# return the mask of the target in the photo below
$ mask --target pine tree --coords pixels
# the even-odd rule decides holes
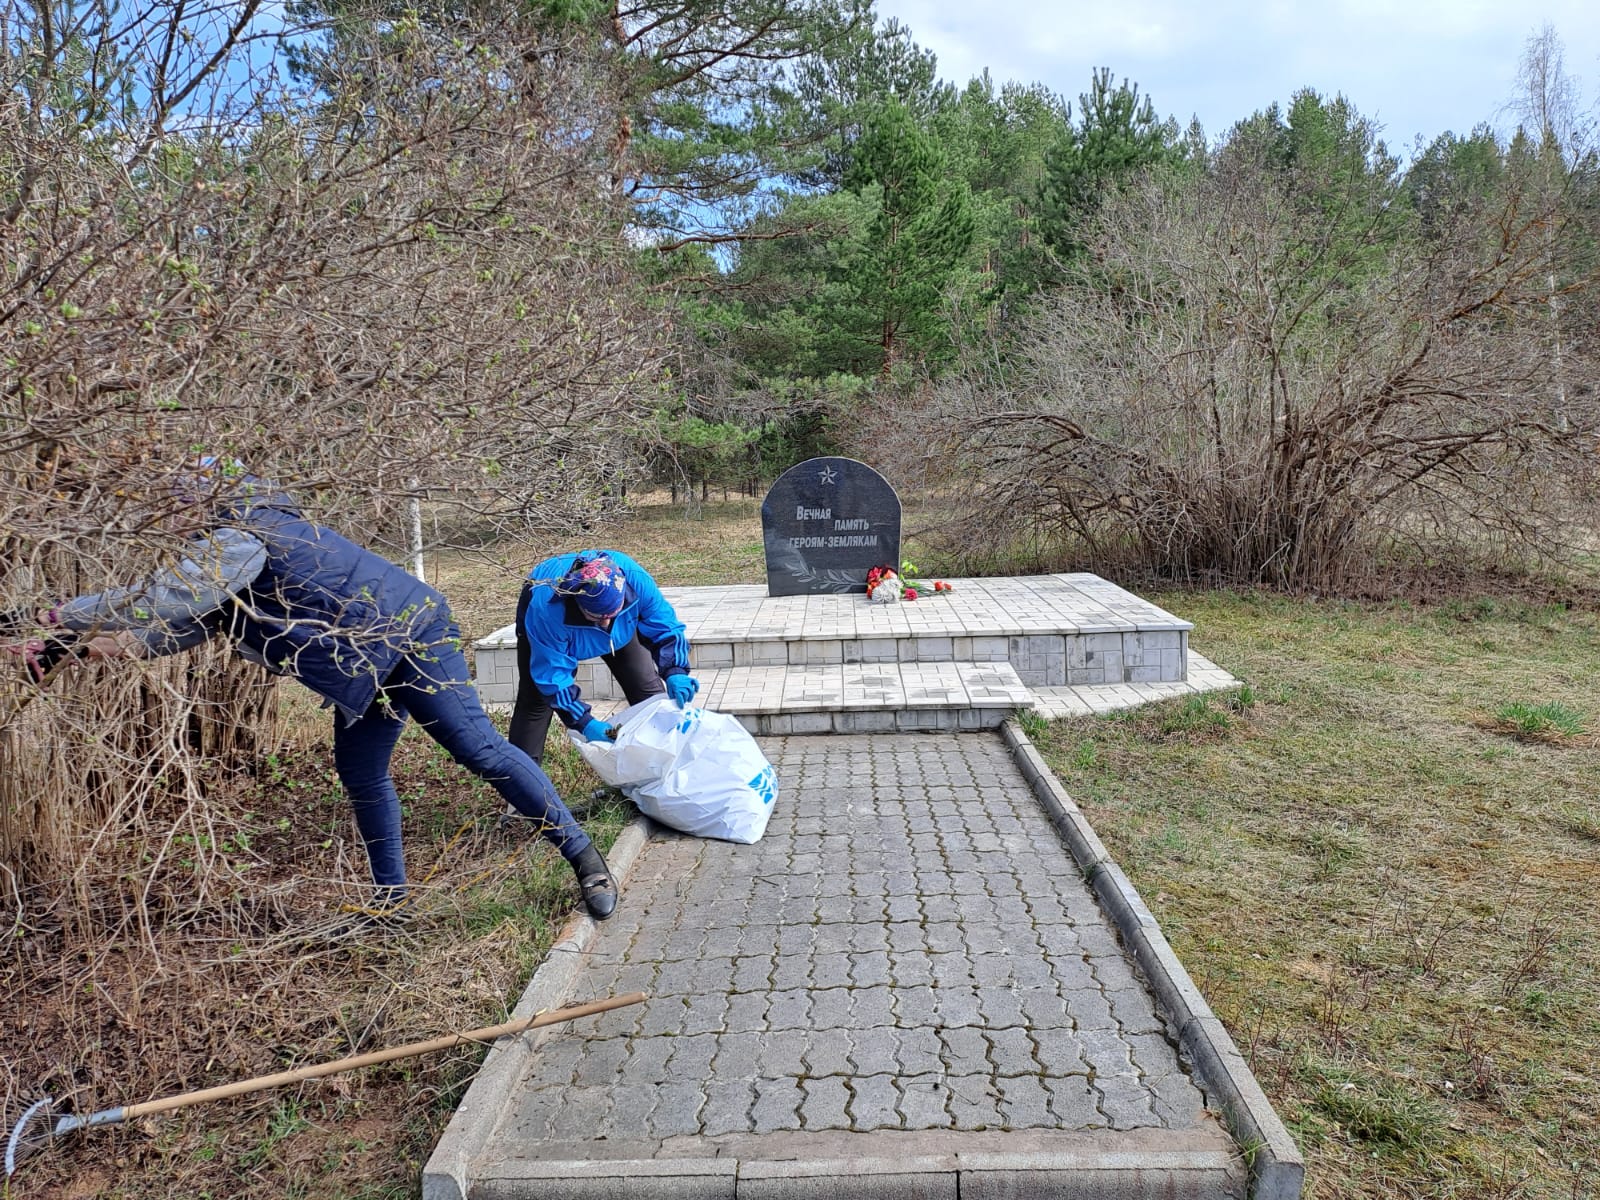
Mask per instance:
[[[1145,167],[1177,157],[1178,133],[1175,123],[1158,121],[1149,98],[1141,96],[1137,85],[1125,80],[1112,87],[1110,69],[1100,68],[1092,76],[1090,91],[1079,96],[1079,119],[1062,142],[1046,157],[1046,177],[1040,193],[1046,236],[1063,257],[1077,253],[1077,229],[1096,206],[1099,190]]]
[[[945,288],[971,247],[974,231],[971,201],[964,181],[948,179],[947,159],[931,135],[916,123],[905,105],[891,98],[883,104],[857,144],[845,187],[877,206],[861,238],[837,268],[851,295],[858,337],[875,341],[878,370],[886,374],[909,352],[923,356],[936,352],[944,330],[941,308]]]

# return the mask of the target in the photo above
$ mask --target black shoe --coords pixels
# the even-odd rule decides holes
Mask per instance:
[[[605,920],[614,913],[619,897],[618,887],[598,849],[592,844],[571,863],[577,877],[581,893],[588,912],[597,921]]]

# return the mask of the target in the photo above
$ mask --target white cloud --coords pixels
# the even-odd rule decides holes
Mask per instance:
[[[1482,121],[1495,121],[1514,88],[1517,60],[1527,39],[1549,21],[1565,40],[1567,67],[1591,102],[1600,92],[1600,7],[1591,0],[1408,0],[1329,0],[1314,4],[1301,0],[1128,0],[1108,5],[1101,0],[878,0],[880,15],[897,17],[939,58],[941,75],[961,83],[987,66],[996,80],[1040,81],[1075,100],[1099,65],[1139,83],[1161,112],[1185,120],[1197,114],[1211,136],[1273,101],[1283,104],[1301,87],[1345,94],[1362,113],[1382,123],[1393,148],[1402,149],[1447,130],[1465,132]]]

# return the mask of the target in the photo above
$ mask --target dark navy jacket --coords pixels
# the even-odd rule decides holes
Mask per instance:
[[[138,633],[152,653],[172,653],[219,633],[233,641],[244,656],[276,673],[294,676],[353,721],[369,709],[383,681],[407,654],[425,663],[429,646],[458,637],[443,596],[388,560],[303,517],[289,498],[252,479],[246,495],[231,501],[220,515],[217,529],[194,540],[184,561],[141,585],[74,599],[59,608],[61,624],[78,630],[129,630]]]
[[[524,624],[530,647],[529,679],[569,728],[580,728],[590,717],[590,707],[582,699],[574,677],[578,662],[601,657],[627,645],[636,636],[652,654],[662,677],[689,672],[689,645],[684,627],[650,575],[634,560],[618,551],[587,550],[557,556],[534,566],[527,577],[533,585]],[[607,631],[593,624],[577,607],[574,597],[557,594],[555,584],[570,572],[575,559],[604,553],[619,566],[625,583],[625,604]]]

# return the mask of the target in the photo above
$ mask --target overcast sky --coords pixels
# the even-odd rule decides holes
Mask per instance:
[[[881,17],[898,17],[921,45],[937,53],[941,76],[961,84],[987,66],[996,80],[1040,81],[1075,102],[1095,67],[1105,66],[1139,84],[1162,116],[1199,117],[1210,139],[1272,100],[1285,105],[1294,91],[1307,85],[1327,95],[1342,92],[1363,115],[1378,121],[1392,150],[1405,155],[1419,133],[1429,139],[1448,129],[1463,134],[1482,121],[1505,125],[1501,109],[1513,92],[1518,59],[1527,40],[1548,21],[1564,40],[1566,70],[1580,85],[1586,110],[1600,91],[1600,0],[1278,0],[876,0]]]

